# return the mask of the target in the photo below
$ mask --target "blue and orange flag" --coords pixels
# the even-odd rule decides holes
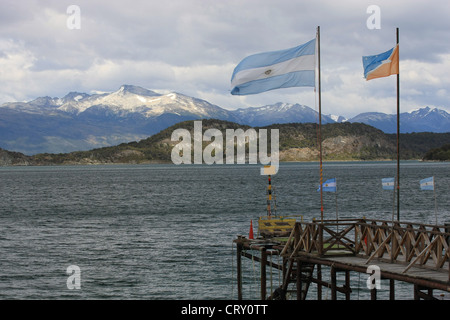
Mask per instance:
[[[382,77],[386,77],[395,74],[399,74],[399,47],[398,43],[395,47],[385,52],[376,55],[368,56],[363,56],[362,61],[363,59],[364,76],[366,80],[369,80]]]

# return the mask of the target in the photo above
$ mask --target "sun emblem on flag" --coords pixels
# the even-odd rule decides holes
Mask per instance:
[[[270,75],[272,71],[273,70],[269,69],[263,73],[267,74],[265,75]]]

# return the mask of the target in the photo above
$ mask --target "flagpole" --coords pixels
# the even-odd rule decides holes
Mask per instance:
[[[337,178],[335,178],[336,189],[335,194],[335,198],[336,214],[336,219],[338,222],[338,207],[337,196],[338,192],[337,189],[338,191],[337,187],[338,183],[337,185]]]
[[[318,61],[317,59],[318,65],[318,94],[319,116],[319,130],[318,134],[319,146],[319,156],[320,178],[320,183],[319,185],[321,186],[320,191],[321,221],[323,224],[323,211],[324,213],[323,204],[323,193],[322,189],[323,189],[322,185],[323,181],[322,158],[322,150],[321,127],[322,123],[321,106],[321,83],[320,60],[320,26],[318,26],[317,29],[317,43]]]
[[[396,178],[394,178],[394,183],[393,194],[392,211],[392,223],[394,223],[395,209],[396,192],[397,184]]]
[[[400,75],[400,66],[397,75],[397,220],[400,221],[400,148],[399,144],[400,130]],[[399,43],[399,28],[396,28],[396,34],[397,46]],[[399,46],[397,49],[399,55]],[[400,65],[400,59],[398,59],[399,63]]]
[[[433,188],[435,207],[435,222],[436,226],[438,224],[437,219],[437,204],[436,193],[435,180],[433,175]]]
[[[335,183],[336,187],[335,192],[335,198],[336,214],[336,232],[338,235],[339,231],[339,226],[338,209],[338,204],[337,199],[338,189],[337,178],[335,178]],[[339,243],[338,246],[339,248]]]

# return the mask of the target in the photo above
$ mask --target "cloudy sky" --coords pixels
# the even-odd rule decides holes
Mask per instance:
[[[400,28],[400,50],[401,112],[426,106],[442,108],[450,112],[450,4],[448,0],[413,1],[409,0],[383,1],[346,0],[334,1],[280,0],[157,0],[131,0],[125,1],[83,0],[1,0],[0,5],[0,104],[10,101],[28,101],[40,96],[62,97],[71,91],[91,93],[95,91],[115,91],[123,84],[132,84],[160,92],[174,91],[202,99],[227,109],[261,106],[278,102],[301,103],[317,109],[314,88],[294,88],[275,90],[256,95],[234,96],[230,94],[230,79],[234,68],[244,57],[255,53],[290,48],[314,39],[317,26],[321,29],[322,94],[322,109],[324,113],[350,117],[362,112],[375,111],[396,113],[396,76],[367,81],[363,79],[362,56],[381,53],[396,45],[395,27]],[[367,24],[373,13],[366,13],[370,4],[380,7],[380,29],[368,29]],[[78,22],[76,12],[67,9],[76,4],[80,10]]]

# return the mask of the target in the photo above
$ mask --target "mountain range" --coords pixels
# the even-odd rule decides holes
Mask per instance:
[[[265,126],[277,123],[317,123],[318,113],[307,106],[298,104],[278,103],[271,105],[233,110],[228,110],[203,100],[175,92],[161,94],[141,87],[130,85],[122,85],[118,90],[111,93],[98,93],[92,94],[71,92],[62,98],[41,97],[28,102],[10,102],[0,105],[0,148],[17,151],[29,155],[41,153],[64,153],[117,145],[122,143],[144,139],[182,121],[200,119],[217,119],[255,127]],[[401,123],[401,132],[450,132],[450,115],[444,110],[426,107],[410,113],[402,113],[400,117]],[[396,116],[379,113],[363,113],[350,119],[334,115],[322,115],[322,123],[349,122],[360,122],[368,124],[389,133],[396,132]]]
[[[409,112],[400,113],[400,132],[404,133],[419,132],[433,132],[437,133],[450,132],[450,114],[444,110],[436,108],[425,107],[420,109]],[[362,113],[348,120],[350,122],[361,122],[375,127],[386,133],[396,133],[396,127],[397,117],[396,115],[373,112]]]

